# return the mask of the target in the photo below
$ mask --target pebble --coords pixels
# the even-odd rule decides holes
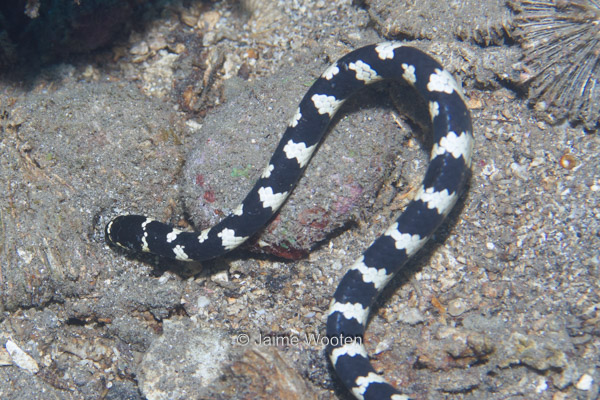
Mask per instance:
[[[575,386],[578,389],[584,391],[588,391],[591,389],[593,382],[593,378],[588,374],[583,374]]]
[[[143,41],[139,43],[130,48],[130,53],[134,55],[143,55],[149,52],[149,47],[147,42]]]
[[[199,296],[197,300],[197,307],[199,308],[203,308],[207,307],[210,303],[210,299],[208,297],[204,296]]]
[[[403,310],[398,313],[398,320],[407,323],[411,325],[415,325],[421,323],[425,321],[425,318],[421,312],[416,308],[408,308]]]
[[[469,309],[468,304],[462,298],[458,298],[453,300],[448,304],[447,310],[448,314],[455,317],[460,315],[462,314]]]
[[[389,350],[391,347],[391,340],[384,340],[380,342],[379,342],[376,347],[373,353],[373,354],[377,355]]]
[[[7,340],[5,347],[9,354],[14,364],[20,368],[25,370],[33,374],[37,373],[39,371],[39,367],[36,361],[30,356],[26,353],[11,340]]]
[[[229,278],[227,272],[228,271],[220,271],[212,275],[211,280],[215,282],[229,282]]]
[[[29,264],[33,260],[34,256],[30,251],[25,250],[21,248],[17,248],[17,253],[18,255],[25,264]]]
[[[181,14],[181,21],[188,26],[192,27],[196,26],[197,23],[199,18],[198,17],[193,15],[186,12],[185,12]]]
[[[199,29],[203,29],[208,31],[212,31],[221,17],[220,13],[216,11],[210,11],[204,13],[198,20],[197,24]]]
[[[165,36],[158,36],[151,39],[150,40],[148,44],[150,50],[155,51],[155,52],[164,48],[167,47],[167,43],[165,38],[163,37]]]

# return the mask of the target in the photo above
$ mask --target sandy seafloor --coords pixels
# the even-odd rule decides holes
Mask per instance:
[[[320,341],[331,295],[346,268],[387,225],[414,194],[426,165],[427,131],[404,116],[402,103],[415,104],[401,88],[392,89],[393,101],[384,87],[362,94],[343,110],[276,223],[250,248],[208,263],[187,265],[146,257],[131,257],[105,245],[103,227],[110,218],[124,212],[143,213],[171,223],[204,225],[230,211],[257,178],[303,93],[328,64],[353,49],[402,31],[407,43],[431,53],[461,82],[472,114],[476,140],[470,188],[439,232],[385,291],[370,319],[366,340],[374,365],[395,385],[418,399],[592,399],[598,396],[600,348],[600,236],[600,136],[568,121],[552,125],[534,111],[512,80],[522,52],[517,44],[496,35],[511,23],[511,14],[502,1],[465,2],[459,9],[370,0],[360,7],[349,1],[278,1],[262,2],[198,4],[169,6],[141,32],[135,32],[103,51],[48,66],[27,81],[6,79],[0,82],[1,129],[0,134],[0,399],[195,399],[200,398],[349,399],[325,358]],[[245,334],[253,343],[260,338],[280,339],[277,344],[244,345]],[[266,242],[272,255],[250,253]]]

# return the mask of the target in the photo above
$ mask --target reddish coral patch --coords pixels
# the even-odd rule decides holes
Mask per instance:
[[[216,197],[215,193],[211,190],[206,190],[204,193],[203,197],[206,202],[211,203],[215,202],[216,201]]]

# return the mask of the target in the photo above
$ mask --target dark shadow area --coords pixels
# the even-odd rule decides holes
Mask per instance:
[[[56,63],[77,62],[90,56],[94,52],[107,48],[119,40],[127,37],[132,30],[143,32],[150,23],[161,15],[161,11],[172,3],[172,0],[33,0],[0,1],[0,76],[10,79],[25,80],[32,79],[39,73],[41,68]],[[188,3],[203,0],[187,0]]]

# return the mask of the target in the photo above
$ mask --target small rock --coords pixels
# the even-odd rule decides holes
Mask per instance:
[[[21,248],[17,248],[17,252],[18,256],[22,259],[25,264],[30,264],[33,259],[34,256],[32,252],[25,250]]]
[[[261,346],[247,349],[239,360],[234,362],[221,382],[228,388],[232,386],[237,387],[236,398],[249,398],[295,400],[313,400],[318,399],[316,395],[296,368],[290,366],[279,353],[275,347]]]
[[[408,308],[401,311],[398,315],[398,320],[411,325],[415,325],[424,322],[425,318],[420,312],[417,308]]]
[[[198,21],[198,17],[193,15],[186,12],[185,12],[181,14],[181,21],[185,24],[191,27],[197,26],[196,25]]]
[[[12,340],[8,340],[5,346],[14,364],[20,368],[26,370],[31,373],[34,374],[39,371],[39,367],[36,361],[19,347]]]
[[[198,23],[198,28],[209,31],[213,30],[217,23],[221,17],[220,13],[216,11],[210,11],[203,14],[198,20],[197,25]]]
[[[212,275],[211,280],[215,282],[219,282],[224,283],[229,282],[228,274],[227,271],[220,271]]]
[[[376,347],[374,352],[372,353],[376,355],[389,350],[391,346],[390,340],[384,340],[380,342],[379,342]]]
[[[575,386],[578,389],[584,391],[589,391],[591,388],[593,383],[593,379],[590,375],[586,374],[583,374]]]
[[[148,45],[149,45],[150,50],[155,51],[157,51],[167,47],[167,43],[165,38],[163,37],[165,36],[158,36],[151,39]]]
[[[464,313],[469,307],[467,303],[462,299],[458,298],[453,300],[448,304],[448,306],[447,310],[450,315],[455,317],[460,315]]]
[[[197,300],[197,307],[199,308],[203,308],[207,307],[210,303],[210,299],[208,297],[204,296],[199,296]]]
[[[130,49],[130,53],[134,55],[143,55],[149,52],[149,48],[148,44],[144,41],[141,42],[135,45]]]
[[[143,357],[138,375],[140,390],[148,400],[181,400],[191,398],[205,398],[202,394],[205,389],[223,373],[222,367],[226,362],[231,346],[225,331],[207,327],[182,318],[175,318],[171,320],[165,320],[163,326],[163,334],[153,342]]]
[[[512,162],[510,166],[511,171],[513,175],[522,180],[526,180],[528,179],[527,166],[525,165],[521,165],[515,162]]]
[[[182,43],[178,43],[173,47],[169,46],[169,50],[175,53],[175,54],[179,54],[183,53],[186,49],[186,46]]]

